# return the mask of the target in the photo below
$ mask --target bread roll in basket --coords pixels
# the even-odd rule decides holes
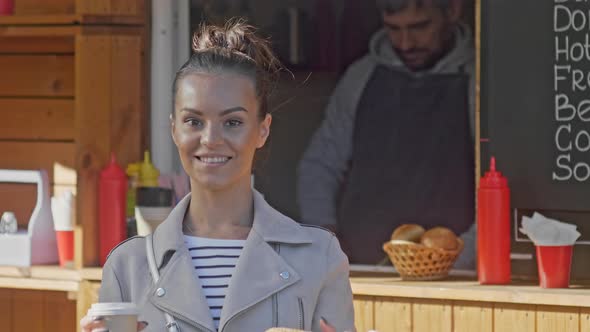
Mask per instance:
[[[392,236],[392,240],[383,244],[383,250],[386,252],[402,279],[407,280],[437,280],[446,278],[450,270],[459,255],[463,249],[464,243],[462,239],[456,236],[448,229],[441,227],[435,227],[425,232],[416,228],[413,232],[423,232],[420,243],[409,241],[403,236],[398,236],[401,232],[394,232]],[[405,230],[409,230],[408,225],[403,225]],[[412,233],[412,240],[415,240],[416,235]]]

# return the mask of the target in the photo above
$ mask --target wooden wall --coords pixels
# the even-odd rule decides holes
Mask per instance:
[[[140,25],[68,25],[39,23],[35,16],[29,25],[23,24],[30,18],[20,17],[22,25],[3,25],[5,18],[0,17],[0,71],[2,75],[0,82],[0,168],[29,169],[44,169],[48,172],[52,195],[68,189],[77,194],[76,267],[98,266],[97,195],[100,170],[107,164],[111,153],[115,153],[120,166],[139,161],[147,144],[147,128],[148,120],[145,100],[148,83],[145,56],[145,28]],[[0,211],[15,211],[21,227],[28,223],[36,197],[36,188],[32,185],[0,184]],[[19,16],[7,17],[15,22]],[[57,21],[63,16],[56,16]]]
[[[43,332],[48,331],[71,332],[75,332],[78,326],[76,316],[76,301],[68,299],[66,292],[52,291],[26,290],[8,289],[0,288],[0,330],[4,332]]]
[[[402,298],[389,297],[355,296],[354,303],[356,328],[360,332],[372,330],[383,332],[391,331],[398,332],[496,332],[583,332],[590,331],[590,308],[537,305],[444,300]]]
[[[17,38],[0,34],[0,67],[3,71],[0,84],[0,168],[33,169],[47,169],[52,188],[56,185],[66,186],[75,191],[75,183],[61,183],[55,181],[53,170],[56,163],[68,168],[74,168],[75,153],[74,130],[74,88],[75,84],[74,69],[74,37],[39,37]],[[1,211],[11,210],[15,211],[20,225],[26,225],[35,203],[36,189],[34,185],[0,184]]]

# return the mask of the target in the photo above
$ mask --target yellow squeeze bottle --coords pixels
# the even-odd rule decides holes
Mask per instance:
[[[144,161],[140,165],[139,187],[158,187],[159,170],[151,163],[150,158],[150,154],[147,149],[144,153]]]

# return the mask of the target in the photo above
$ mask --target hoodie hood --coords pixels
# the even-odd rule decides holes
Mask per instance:
[[[473,38],[470,29],[464,25],[458,25],[455,31],[455,45],[450,51],[431,68],[425,71],[414,73],[417,75],[430,73],[456,73],[462,67],[474,61],[474,49]],[[369,46],[369,56],[375,63],[392,67],[408,72],[411,72],[404,64],[394,50],[384,27],[372,36]]]

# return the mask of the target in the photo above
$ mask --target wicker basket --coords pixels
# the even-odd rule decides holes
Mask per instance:
[[[395,243],[387,242],[383,244],[383,249],[387,254],[403,280],[438,280],[447,277],[449,271],[463,248],[464,244],[462,240],[458,237],[458,248],[453,251],[435,248],[428,248],[421,244]]]

